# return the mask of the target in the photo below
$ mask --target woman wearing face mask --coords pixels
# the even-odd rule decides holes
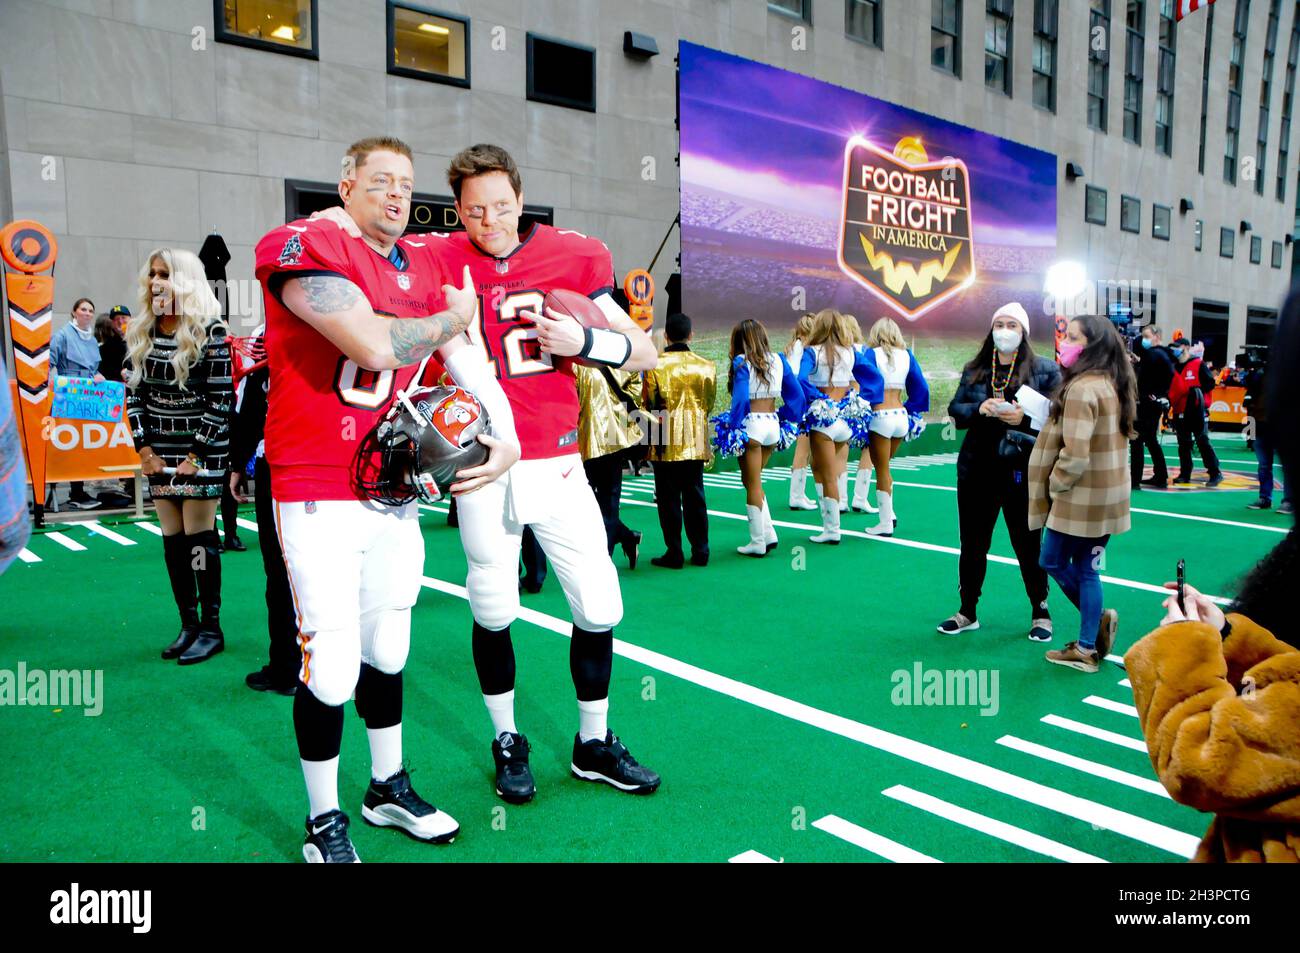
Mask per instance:
[[[99,345],[94,334],[95,306],[89,298],[79,298],[74,304],[71,313],[71,320],[52,336],[50,344],[50,371],[52,376],[57,375],[91,379],[101,383],[105,378],[99,373],[100,361]],[[71,482],[68,505],[77,509],[93,509],[101,506],[101,502],[87,494],[82,481]]]
[[[1080,638],[1046,654],[1047,661],[1094,674],[1114,643],[1118,621],[1116,610],[1102,608],[1103,589],[1098,571],[1110,536],[1130,529],[1129,441],[1135,436],[1136,380],[1124,341],[1109,319],[1090,315],[1071,319],[1059,354],[1064,376],[1048,419],[1034,447],[1029,464],[1029,527],[1046,527],[1039,561],[1080,612]]]
[[[1026,476],[1030,448],[1042,421],[1031,418],[1015,398],[1023,386],[1051,399],[1060,383],[1060,370],[1053,360],[1035,355],[1029,341],[1029,321],[1025,309],[1015,301],[996,310],[990,331],[976,356],[964,368],[958,389],[947,411],[959,428],[967,431],[957,462],[957,498],[961,545],[959,565],[960,611],[937,626],[940,632],[951,635],[979,628],[976,609],[981,595],[993,533],[1001,513],[1017,559],[1030,606],[1030,640],[1051,641],[1052,625],[1047,603],[1049,578],[1039,562],[1041,532],[1028,528],[1028,484]]]
[[[1194,441],[1208,473],[1206,488],[1219,487],[1223,479],[1217,455],[1208,438],[1208,420],[1206,395],[1201,382],[1201,368],[1204,351],[1203,345],[1196,345],[1180,335],[1171,344],[1176,372],[1170,386],[1169,397],[1173,412],[1179,452],[1179,471],[1174,484],[1190,484],[1193,471],[1191,448]]]
[[[157,249],[148,256],[140,274],[141,310],[128,326],[128,414],[136,447],[161,524],[165,559],[182,626],[178,636],[161,654],[184,665],[201,662],[224,649],[224,638],[219,622],[222,547],[213,523],[228,468],[230,408],[233,398],[230,348],[219,305],[206,280],[202,264],[193,253],[175,249]],[[163,473],[164,468],[174,468],[175,476]]]

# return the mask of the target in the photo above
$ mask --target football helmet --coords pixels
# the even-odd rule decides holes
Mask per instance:
[[[355,459],[354,486],[367,498],[390,505],[401,505],[417,498],[425,502],[436,502],[455,479],[457,471],[484,463],[490,451],[476,438],[490,431],[489,415],[472,394],[456,386],[442,385],[399,391],[385,415],[363,440]]]

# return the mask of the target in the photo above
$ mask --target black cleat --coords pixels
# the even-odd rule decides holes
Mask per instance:
[[[659,787],[661,780],[658,774],[638,763],[613,733],[607,730],[606,739],[583,742],[580,735],[575,735],[571,767],[572,774],[580,779],[607,783],[622,791],[637,794],[651,794]]]
[[[440,844],[451,843],[459,832],[459,824],[445,812],[441,811],[420,797],[411,786],[408,772],[404,769],[384,781],[371,780],[363,801],[362,816],[365,821],[375,826],[399,828],[416,840]]]
[[[306,822],[306,836],[303,847],[303,856],[307,863],[361,863],[349,837],[349,817],[340,810],[334,809],[314,819],[308,818]]]
[[[518,733],[503,732],[492,742],[492,752],[496,767],[496,794],[509,803],[520,804],[530,801],[536,793],[534,780],[528,764],[530,746],[525,736]]]

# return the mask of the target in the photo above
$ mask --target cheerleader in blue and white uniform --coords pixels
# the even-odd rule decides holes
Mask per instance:
[[[875,370],[878,384],[870,389],[864,387],[863,396],[871,405],[873,411],[869,427],[868,449],[876,475],[879,523],[865,531],[871,535],[892,536],[896,523],[893,506],[893,482],[889,464],[904,438],[910,440],[920,435],[925,426],[922,416],[929,408],[929,388],[920,365],[906,343],[896,322],[889,318],[881,318],[871,327],[863,354],[863,360]],[[900,396],[906,391],[906,402]]]
[[[842,314],[830,308],[819,311],[801,361],[799,376],[808,405],[804,417],[804,427],[809,432],[814,478],[817,484],[823,531],[809,539],[813,542],[837,544],[840,539],[840,492],[841,454],[847,454],[847,444],[862,446],[868,439],[871,408],[860,394],[874,394],[881,389],[880,372],[853,348],[853,339]],[[861,393],[851,390],[856,380]]]
[[[731,362],[728,386],[732,399],[729,411],[712,418],[716,434],[715,443],[721,454],[739,456],[739,467],[746,492],[746,505],[750,542],[737,549],[742,554],[757,557],[765,555],[778,544],[760,474],[775,450],[789,448],[797,438],[804,408],[803,390],[783,354],[771,352],[763,324],[747,318],[732,329],[730,347]],[[775,408],[778,395],[784,402],[779,411]]]

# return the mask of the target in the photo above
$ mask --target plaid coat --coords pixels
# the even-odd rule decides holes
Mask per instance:
[[[1046,526],[1055,531],[1077,537],[1092,538],[1126,532],[1130,527],[1130,454],[1128,437],[1119,430],[1120,403],[1112,382],[1102,373],[1088,373],[1072,381],[1063,397],[1064,408],[1060,421],[1048,420],[1038,438],[1030,458],[1028,472],[1029,509],[1028,520],[1031,531]]]

